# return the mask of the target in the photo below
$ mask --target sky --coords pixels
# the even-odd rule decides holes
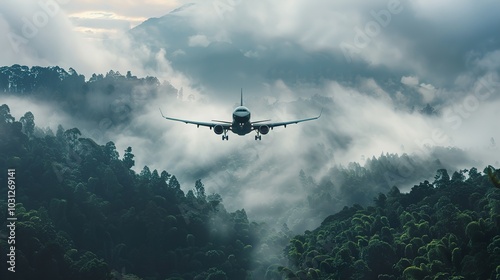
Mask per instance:
[[[250,214],[268,212],[270,217],[279,217],[278,221],[293,224],[296,218],[276,205],[295,205],[304,199],[304,193],[289,193],[288,189],[299,184],[298,175],[301,169],[318,182],[328,177],[332,167],[365,160],[383,153],[405,153],[426,157],[434,147],[457,147],[464,150],[467,156],[447,155],[448,166],[467,168],[474,164],[498,164],[500,131],[496,121],[500,115],[500,35],[498,31],[500,2],[491,0],[434,1],[414,0],[337,1],[321,0],[316,1],[294,0],[284,5],[274,1],[219,0],[190,3],[195,1],[138,1],[54,0],[24,1],[0,3],[0,65],[14,64],[71,67],[88,77],[93,73],[105,73],[111,69],[140,76],[155,76],[182,91],[174,101],[162,95],[146,106],[146,110],[136,114],[129,126],[95,135],[91,127],[82,130],[104,142],[113,140],[121,153],[128,146],[133,146],[138,171],[145,165],[175,174],[185,189],[192,188],[196,179],[201,178],[209,192],[221,192],[229,211],[245,207]],[[253,118],[277,121],[316,116],[323,107],[323,116],[316,121],[274,130],[256,143],[252,135],[241,137],[230,134],[230,141],[223,141],[210,130],[162,120],[158,113],[158,106],[170,116],[205,121],[230,118],[232,110],[238,103],[240,88],[244,88],[246,105],[251,109]],[[70,128],[79,122],[46,106],[25,100],[11,99],[11,110],[18,119],[30,107],[39,126],[53,126],[59,122]],[[438,111],[438,116],[426,116],[417,112],[428,103]]]

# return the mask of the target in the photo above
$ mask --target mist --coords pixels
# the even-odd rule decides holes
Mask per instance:
[[[121,156],[129,145],[136,156],[134,169],[139,173],[146,164],[151,169],[165,170],[177,177],[185,191],[193,188],[196,180],[201,178],[208,193],[220,193],[227,211],[233,211],[244,208],[252,219],[278,226],[286,223],[294,233],[317,227],[324,218],[309,210],[307,198],[313,190],[303,184],[299,175],[302,171],[318,185],[332,182],[334,189],[328,190],[335,197],[335,189],[343,188],[343,182],[334,176],[332,169],[341,166],[348,167],[352,161],[364,165],[368,159],[388,153],[401,155],[405,153],[421,160],[439,159],[451,172],[474,166],[481,168],[489,164],[498,164],[498,148],[493,140],[500,138],[498,130],[493,129],[495,116],[499,114],[499,100],[493,96],[476,106],[458,122],[459,113],[446,113],[461,104],[468,99],[460,99],[439,110],[445,113],[429,116],[419,112],[395,109],[397,104],[382,92],[377,96],[368,96],[358,88],[349,88],[332,81],[324,87],[310,92],[310,97],[285,101],[271,100],[264,98],[249,98],[245,104],[251,109],[253,118],[281,121],[314,116],[324,109],[319,120],[275,129],[256,142],[251,135],[244,137],[230,134],[229,141],[223,141],[209,129],[163,120],[157,107],[170,116],[203,121],[213,119],[227,120],[239,99],[221,105],[202,98],[160,95],[154,100],[148,101],[142,111],[133,113],[130,123],[113,127],[108,130],[98,130],[103,134],[95,135],[95,124],[75,119],[68,115],[52,110],[50,104],[41,104],[25,99],[9,98],[2,102],[11,104],[11,111],[17,119],[29,108],[34,113],[36,125],[43,128],[49,126],[54,131],[60,123],[67,129],[74,126],[79,127],[85,137],[97,138],[103,144],[108,141],[114,141]],[[427,177],[415,178],[414,174],[398,173],[403,180],[397,186],[404,191],[424,180],[431,180],[436,170],[428,170]],[[332,213],[348,204],[340,199],[330,206]],[[281,91],[293,95],[294,90],[279,84],[269,87]],[[438,147],[459,148],[462,152],[444,149],[439,153],[435,152]],[[366,82],[361,85],[366,91]],[[387,181],[387,190],[391,185]]]
[[[147,110],[147,114],[137,117],[124,132],[114,132],[117,146],[123,150],[129,144],[140,157],[136,161],[137,168],[147,165],[151,168],[164,169],[176,175],[185,189],[193,188],[195,180],[202,179],[208,192],[220,193],[228,210],[245,209],[250,217],[274,222],[278,225],[286,223],[294,230],[303,230],[318,225],[324,217],[310,220],[314,224],[303,225],[305,218],[303,212],[292,209],[302,208],[310,191],[302,186],[299,176],[301,170],[318,182],[328,178],[332,168],[339,165],[346,166],[351,162],[358,162],[363,165],[366,159],[386,153],[408,154],[425,160],[436,157],[435,147],[460,148],[464,153],[458,153],[454,150],[442,150],[438,158],[452,171],[475,166],[483,167],[488,164],[498,164],[498,147],[491,141],[500,137],[499,132],[492,128],[500,103],[496,98],[482,104],[459,124],[451,122],[450,115],[425,116],[417,111],[411,112],[396,110],[393,102],[384,97],[368,97],[357,89],[343,87],[333,81],[323,89],[324,95],[314,95],[309,98],[285,102],[260,100],[259,106],[253,106],[252,100],[247,104],[252,111],[255,118],[263,117],[278,121],[314,116],[323,108],[322,117],[317,121],[275,129],[261,141],[254,141],[253,137],[240,137],[232,134],[229,141],[223,141],[210,130],[178,123],[171,123],[160,118],[154,105],[161,104],[162,110],[172,116],[188,118],[195,120],[223,119],[231,114],[231,104],[221,105],[199,101],[185,101],[175,100],[169,103],[159,100]],[[397,187],[408,190],[418,182],[432,178],[434,174],[413,181]],[[332,208],[341,209],[344,205],[340,202]]]
[[[388,1],[341,3],[322,1],[311,4],[299,1],[287,7],[262,1],[240,2],[222,9],[212,3],[191,5],[174,13],[184,30],[168,45],[160,45],[166,39],[160,36],[147,41],[127,32],[115,37],[92,40],[75,30],[75,23],[68,18],[64,5],[30,36],[23,35],[24,18],[31,20],[34,14],[44,10],[35,3],[22,6],[7,3],[0,19],[0,31],[4,34],[17,34],[21,38],[13,45],[11,39],[2,41],[1,65],[15,64],[72,67],[89,78],[93,73],[103,74],[112,69],[124,73],[129,70],[138,77],[155,76],[162,82],[169,82],[176,90],[175,94],[163,92],[152,98],[144,88],[136,88],[137,96],[144,105],[133,112],[129,123],[102,129],[94,122],[88,122],[33,99],[2,97],[1,103],[7,103],[17,119],[27,111],[34,112],[36,126],[56,129],[59,123],[66,128],[79,127],[84,137],[92,137],[102,144],[113,140],[121,154],[130,145],[135,155],[135,171],[139,173],[146,164],[150,169],[165,170],[178,178],[184,190],[192,189],[197,178],[202,180],[208,193],[219,193],[227,210],[233,211],[244,208],[252,219],[280,226],[285,222],[295,232],[313,229],[325,218],[308,211],[307,197],[310,191],[300,180],[301,170],[317,185],[329,183],[339,190],[343,183],[332,178],[334,168],[356,162],[363,166],[368,159],[385,154],[406,154],[425,160],[434,160],[436,148],[444,148],[437,158],[449,168],[456,170],[478,165],[479,169],[489,164],[498,165],[500,131],[496,122],[500,114],[498,37],[493,27],[499,20],[491,14],[498,3],[472,5],[470,0],[452,7],[457,13],[438,14],[439,5],[401,1],[387,24],[348,60],[339,43],[353,44],[357,29],[374,20],[370,12],[388,9]],[[168,116],[201,121],[230,120],[232,111],[238,104],[240,87],[243,87],[245,105],[252,111],[252,120],[267,119],[283,121],[316,116],[323,110],[319,120],[275,129],[256,142],[252,135],[242,137],[229,133],[229,141],[223,141],[209,129],[161,119],[159,108]],[[427,179],[407,176],[398,187],[408,190],[414,184]],[[437,113],[429,115],[419,112],[428,103]],[[337,201],[330,208],[332,213],[345,206],[345,202]],[[115,102],[96,97],[95,105]],[[452,32],[458,23],[465,28],[461,33]],[[470,8],[478,13],[464,12]],[[452,147],[464,152],[459,154]]]

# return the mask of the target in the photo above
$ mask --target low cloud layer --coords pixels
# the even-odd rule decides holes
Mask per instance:
[[[32,21],[34,15],[44,10],[37,3],[23,6],[5,3],[0,19],[0,32],[7,36],[0,44],[5,51],[0,54],[0,64],[57,65],[66,68],[72,67],[89,78],[92,73],[105,73],[111,69],[143,76],[151,75],[170,82],[178,91],[177,95],[160,95],[135,113],[129,125],[102,132],[99,141],[115,141],[121,155],[128,146],[132,146],[138,173],[145,164],[152,169],[166,170],[179,178],[185,190],[192,188],[196,179],[202,179],[208,192],[220,193],[228,210],[245,208],[250,216],[282,223],[296,224],[295,231],[316,226],[324,216],[305,225],[299,209],[308,195],[298,178],[301,170],[318,182],[329,179],[333,167],[366,160],[384,153],[405,153],[429,158],[433,147],[457,147],[464,150],[466,155],[441,154],[449,167],[466,168],[473,164],[498,164],[498,145],[500,133],[495,122],[500,114],[499,78],[500,60],[500,43],[497,29],[500,19],[493,13],[499,9],[497,2],[399,1],[318,1],[314,2],[296,1],[285,6],[267,1],[214,1],[187,6],[163,17],[150,20],[132,30],[129,35],[118,36],[111,41],[92,40],[74,30],[79,26],[87,25],[91,22],[71,20],[70,16],[80,10],[73,7],[87,3],[77,1],[52,16],[47,16],[47,22],[31,30],[25,20]],[[204,121],[215,119],[230,120],[232,109],[238,104],[240,87],[245,91],[245,103],[252,112],[252,118],[279,121],[315,116],[324,108],[320,120],[274,129],[260,141],[253,141],[253,135],[242,137],[231,134],[228,142],[208,129],[161,119],[158,107],[169,116]],[[6,99],[17,119],[28,109],[35,114],[35,121],[41,128],[61,122],[67,128],[78,125],[91,136],[92,127],[63,115],[55,115],[35,102]],[[418,112],[429,103],[436,113],[428,115]],[[124,11],[117,12],[121,15],[135,16]]]

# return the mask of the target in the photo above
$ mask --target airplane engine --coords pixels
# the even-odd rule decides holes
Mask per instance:
[[[270,126],[264,125],[259,127],[259,131],[262,135],[266,135],[268,133],[270,128],[268,127]]]
[[[219,125],[215,125],[213,129],[215,133],[215,134],[219,135],[223,133],[224,129],[223,130],[223,126]]]

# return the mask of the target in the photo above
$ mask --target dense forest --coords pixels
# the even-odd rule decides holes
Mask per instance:
[[[10,167],[16,170],[16,216],[18,220],[16,227],[16,276],[22,279],[138,279],[137,275],[145,279],[244,279],[252,273],[259,279],[265,274],[253,260],[254,246],[261,244],[262,236],[271,236],[264,224],[250,223],[244,209],[229,214],[224,208],[220,194],[206,194],[202,181],[198,180],[193,189],[184,194],[176,177],[164,171],[151,170],[146,166],[138,175],[130,168],[134,166],[134,155],[131,148],[126,149],[121,159],[112,141],[100,146],[89,138],[81,138],[78,128],[65,130],[60,126],[55,135],[34,136],[34,115],[28,112],[18,122],[10,114],[9,107],[5,104],[0,107],[0,169],[5,171],[0,176],[2,183],[7,181],[7,171]],[[285,229],[274,234],[268,248],[285,246],[291,233]],[[3,196],[0,201],[0,216],[7,217],[7,200]],[[7,248],[7,238],[2,238],[0,242],[1,248]],[[4,219],[1,234],[5,237],[6,224]],[[2,193],[7,194],[6,184],[2,184]],[[1,272],[2,277],[8,273],[4,266]]]
[[[433,183],[426,181],[414,186],[409,193],[401,193],[397,187],[393,187],[387,194],[380,194],[374,200],[374,205],[365,208],[359,205],[354,205],[326,218],[320,227],[313,231],[294,237],[285,250],[290,262],[289,268],[277,268],[276,274],[285,274],[287,278],[294,279],[500,279],[500,189],[499,171],[490,166],[484,169],[483,175],[475,168],[454,172],[451,177],[445,169],[438,170]]]
[[[140,111],[147,102],[153,100],[159,93],[176,96],[179,91],[166,81],[160,82],[156,77],[148,76],[140,79],[129,71],[124,75],[117,71],[110,70],[107,74],[94,74],[87,79],[71,67],[68,71],[58,66],[43,67],[37,66],[30,67],[17,65],[0,67],[0,96],[15,96],[27,98],[36,98],[37,102],[44,102],[57,105],[58,108],[78,118],[82,118],[99,126],[111,127],[128,123],[134,111]]]
[[[131,147],[119,152],[111,141],[103,145],[83,136],[78,128],[65,129],[60,125],[56,132],[37,127],[33,113],[27,111],[18,121],[13,117],[7,104],[2,104],[0,111],[0,216],[8,217],[7,187],[8,169],[15,169],[16,198],[16,279],[330,279],[500,279],[500,171],[491,166],[480,170],[473,168],[449,172],[440,160],[424,160],[413,156],[384,154],[367,160],[364,166],[354,163],[344,167],[334,167],[323,181],[317,183],[303,172],[296,178],[307,192],[305,205],[295,209],[306,212],[303,217],[317,216],[324,220],[319,228],[296,236],[285,223],[278,229],[248,217],[243,208],[230,213],[224,206],[224,197],[216,193],[207,193],[201,177],[192,188],[181,186],[175,175],[145,167],[139,172],[133,171],[136,161]],[[153,86],[156,93],[169,83],[160,84],[155,78],[139,78],[114,72],[104,75],[95,75],[88,81],[71,68],[69,72],[57,67],[38,68],[13,65],[0,68],[0,90],[3,94],[30,95],[35,89],[42,98],[70,110],[83,100],[92,100],[89,95],[118,97],[122,93],[132,105],[138,88]],[[0,245],[3,261],[10,245],[7,219],[3,219],[0,231]],[[422,179],[407,194],[399,189],[403,183]],[[0,273],[1,279],[12,279],[4,260]],[[81,106],[79,114],[87,114],[92,106]],[[115,113],[103,108],[100,117]],[[72,90],[64,89],[66,79]],[[123,124],[126,119],[111,119]],[[31,83],[18,82],[33,78]]]
[[[265,225],[250,221],[243,209],[230,213],[225,210],[220,195],[206,193],[201,179],[185,194],[175,176],[146,167],[138,174],[131,170],[134,165],[133,149],[127,148],[121,158],[112,141],[100,146],[89,138],[82,138],[77,128],[65,130],[60,126],[55,135],[34,136],[34,116],[28,112],[18,122],[10,114],[9,107],[5,104],[0,107],[0,170],[16,169],[17,188],[16,263],[18,279],[307,279],[497,279],[500,275],[500,191],[499,170],[487,166],[482,174],[475,168],[454,172],[450,177],[445,169],[438,170],[433,183],[426,181],[413,187],[409,193],[403,193],[395,186],[386,194],[380,193],[372,206],[363,207],[357,204],[326,218],[319,228],[294,237],[285,225],[278,232]],[[1,248],[7,248],[6,224],[2,228]],[[7,217],[7,202],[2,198],[0,205],[1,216]],[[6,174],[1,174],[1,181],[6,183]],[[2,269],[1,276],[7,276],[7,269]],[[282,249],[283,254],[272,254]],[[2,194],[7,192],[2,184]]]

